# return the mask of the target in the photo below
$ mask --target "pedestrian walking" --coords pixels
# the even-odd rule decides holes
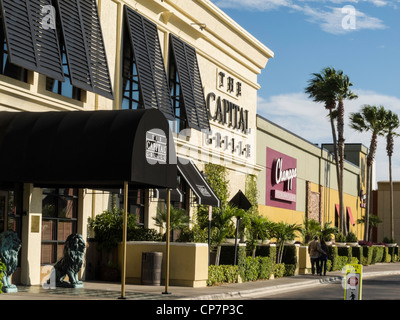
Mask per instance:
[[[324,239],[321,239],[321,250],[325,252],[320,255],[320,273],[318,274],[322,275],[326,276],[327,267],[328,255],[328,248],[326,243]]]
[[[320,272],[320,263],[319,259],[321,254],[326,253],[321,249],[321,245],[318,240],[318,236],[315,236],[313,240],[309,243],[308,247],[308,251],[310,256],[311,262],[312,271],[312,275],[316,274],[315,273],[315,271],[318,275]]]

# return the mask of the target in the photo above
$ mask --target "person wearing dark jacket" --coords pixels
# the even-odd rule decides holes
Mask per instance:
[[[320,274],[320,256],[325,253],[321,248],[321,244],[318,240],[318,236],[315,236],[313,241],[310,242],[308,246],[308,250],[310,257],[312,270],[312,274],[314,275],[316,270],[316,274]]]
[[[321,241],[321,248],[324,253],[320,255],[320,273],[318,274],[322,275],[326,276],[327,267],[328,255],[328,248],[323,238]]]

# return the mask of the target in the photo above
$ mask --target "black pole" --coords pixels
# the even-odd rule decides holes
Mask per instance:
[[[211,259],[210,257],[211,253],[210,251],[211,247],[211,228],[212,210],[212,206],[209,206],[209,210],[208,227],[208,265],[210,265]]]
[[[237,217],[236,229],[235,240],[235,244],[234,261],[234,265],[238,264],[237,263],[237,250],[238,252],[237,244],[238,236],[238,232],[240,221],[240,217]]]

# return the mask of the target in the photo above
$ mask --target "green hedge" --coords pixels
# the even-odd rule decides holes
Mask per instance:
[[[237,282],[239,273],[238,268],[238,266],[226,265],[214,266],[216,265],[210,265],[208,271],[208,276],[207,285],[210,286],[221,283],[233,283]]]
[[[283,263],[279,263],[281,264],[275,264],[274,267],[274,277],[276,278],[280,278],[284,276],[285,274],[285,264]]]
[[[6,272],[6,267],[4,263],[3,264],[1,260],[0,261],[0,294],[2,293],[3,281],[2,281],[4,276],[5,270]]]
[[[381,263],[383,260],[384,255],[384,251],[385,247],[375,247],[374,251],[373,260],[376,263]]]
[[[258,279],[258,277],[260,269],[260,263],[258,259],[250,257],[247,257],[245,263],[245,265],[244,278],[241,279],[244,281],[254,281]]]
[[[236,266],[228,265],[221,265],[217,266],[213,265],[209,266],[209,269],[207,285],[210,286],[221,283],[233,283],[238,281],[238,277],[240,276],[243,282],[250,281],[255,281],[261,279],[269,279],[274,272],[274,265],[270,257],[258,257],[254,258],[250,257],[244,257],[244,259],[242,254],[239,258],[240,263]],[[282,277],[285,272],[285,269],[282,270]]]
[[[273,273],[274,264],[273,263],[272,259],[269,257],[257,257],[258,261],[259,260],[260,265],[259,279],[265,279],[263,280],[269,279]]]
[[[373,255],[374,251],[374,247],[364,246],[363,249],[363,257],[361,263],[364,265],[370,265],[372,262]]]

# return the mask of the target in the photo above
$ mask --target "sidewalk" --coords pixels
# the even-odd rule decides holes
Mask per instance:
[[[344,274],[339,271],[335,272],[330,272],[325,276],[300,275],[292,277],[287,277],[275,279],[235,284],[226,284],[217,286],[201,288],[178,287],[170,286],[168,290],[169,294],[162,294],[165,290],[165,286],[153,286],[133,285],[127,284],[125,290],[125,296],[127,300],[213,300],[236,299],[255,296],[262,294],[274,294],[286,291],[291,291],[333,282],[341,281]],[[14,293],[0,294],[0,301],[3,300],[117,300],[121,295],[121,283],[113,283],[89,281],[84,283],[84,288],[78,289],[63,288],[51,289],[46,289],[41,286],[18,286],[18,292]],[[400,263],[382,263],[363,267],[363,278],[374,277],[397,274],[400,276]]]

